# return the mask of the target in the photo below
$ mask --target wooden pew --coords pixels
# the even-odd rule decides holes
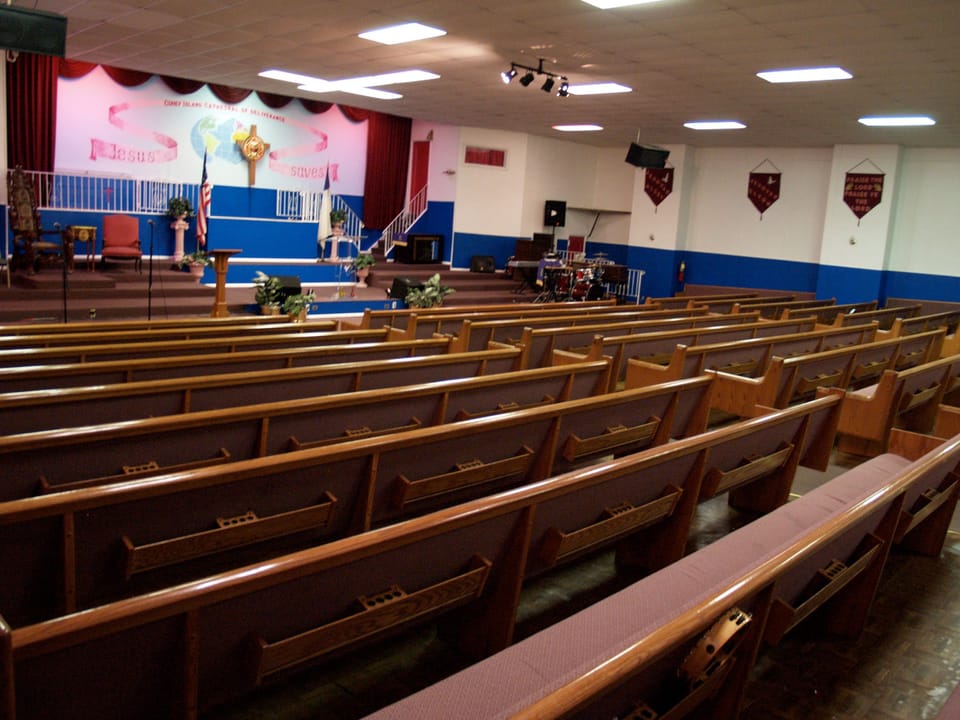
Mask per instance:
[[[261,323],[246,325],[184,325],[176,327],[144,328],[102,332],[98,330],[68,333],[62,332],[0,335],[0,352],[17,348],[46,348],[73,345],[93,345],[101,343],[134,343],[176,340],[194,340],[223,337],[235,337],[239,334],[258,336],[277,334],[296,334],[306,332],[327,332],[335,330],[337,323],[331,320],[300,322]]]
[[[823,299],[791,300],[774,302],[752,301],[735,303],[731,309],[731,313],[759,311],[762,317],[766,319],[778,319],[782,317],[782,313],[788,310],[814,309],[832,306],[837,302],[835,298]]]
[[[729,314],[733,312],[734,307],[741,302],[741,298],[732,298],[728,299],[706,300],[700,301],[708,307],[711,313]],[[760,296],[749,300],[750,303],[758,305],[775,304],[792,301],[796,299],[796,295],[777,295],[775,296]]]
[[[509,303],[466,306],[444,306],[429,309],[429,314],[439,316],[446,315],[455,316],[484,315],[488,313],[517,313],[527,315],[540,313],[553,314],[560,312],[591,312],[597,309],[616,307],[616,299],[581,302],[574,304],[553,304]],[[340,320],[340,329],[376,329],[385,327],[406,328],[408,318],[412,315],[424,313],[423,309],[403,307],[399,308],[374,310],[367,307],[358,321]]]
[[[673,319],[658,321],[639,321],[627,323],[605,323],[581,325],[570,327],[558,327],[524,328],[519,340],[515,343],[505,343],[495,340],[490,343],[491,347],[505,344],[510,345],[516,344],[523,349],[524,354],[522,362],[524,367],[538,367],[553,364],[554,350],[575,350],[588,347],[596,336],[613,336],[656,333],[678,328],[717,327],[740,325],[744,327],[756,325],[756,314],[743,314],[739,315],[719,316],[704,316],[678,322]],[[742,323],[737,323],[737,318],[744,318]],[[457,345],[455,340],[451,347]]]
[[[682,553],[700,478],[725,461],[712,459],[728,443],[742,444],[759,427],[783,423],[785,437],[793,438],[813,412],[830,412],[836,405],[831,398],[803,410],[794,408],[608,463],[444,509],[420,517],[169,588],[112,602],[78,613],[12,629],[1,644],[0,667],[6,668],[1,702],[20,718],[68,716],[81,720],[106,716],[139,717],[148,712],[168,718],[192,717],[307,663],[349,650],[441,615],[452,618],[464,651],[480,656],[505,648],[512,640],[520,589],[525,579],[559,566],[588,551],[616,545],[640,551],[656,567],[665,565]],[[728,568],[731,558],[751,557],[738,545],[736,554],[717,566]],[[669,604],[677,612],[685,603]],[[698,598],[708,587],[697,587]]]
[[[909,318],[919,314],[922,308],[920,304],[906,306],[890,307],[875,310],[837,315],[834,322],[838,326],[848,327],[852,325],[869,323],[874,321],[878,323],[879,331],[890,331],[896,318]]]
[[[901,338],[896,338],[788,358],[774,357],[763,376],[757,378],[743,377],[713,370],[705,371],[718,379],[713,402],[716,409],[743,417],[751,415],[757,406],[782,408],[790,404],[813,396],[819,387],[857,388],[870,383],[888,369],[903,369],[924,363],[938,356],[943,336],[943,329]]]
[[[250,334],[201,339],[127,343],[106,342],[97,344],[73,345],[45,348],[7,349],[0,351],[0,367],[7,368],[31,365],[77,363],[111,360],[132,360],[143,357],[157,358],[189,354],[194,355],[283,348],[312,347],[320,345],[341,345],[353,343],[387,341],[387,330],[367,330],[347,331],[327,330],[308,332],[271,334],[260,337]]]
[[[644,304],[653,305],[657,305],[665,309],[674,308],[683,308],[703,304],[707,304],[711,301],[740,300],[742,299],[746,300],[759,297],[759,293],[746,291],[741,293],[738,292],[702,295],[685,295],[681,294],[672,296],[662,297],[647,297]]]
[[[390,339],[409,339],[431,337],[437,334],[458,337],[465,329],[479,323],[490,323],[489,327],[498,328],[500,333],[514,327],[567,326],[607,322],[652,321],[661,319],[700,316],[708,314],[705,306],[678,309],[662,310],[652,306],[633,305],[595,308],[584,311],[537,313],[530,314],[520,313],[498,314],[489,313],[473,315],[467,318],[456,314],[434,315],[428,310],[423,315],[415,314],[409,316],[405,328],[390,328]],[[562,308],[576,305],[576,303],[562,303],[555,306]]]
[[[527,318],[484,320],[463,320],[459,330],[454,333],[455,339],[451,346],[451,351],[465,351],[485,348],[492,342],[517,344],[525,328],[554,328],[592,325],[593,324],[609,324],[617,320],[605,323],[604,319],[589,315],[580,320],[548,318],[531,319]],[[659,310],[650,311],[653,316],[646,313],[632,320],[621,320],[622,323],[646,323],[645,327],[650,331],[692,327],[706,322],[708,317],[706,309],[701,306],[689,309],[668,311],[664,316]],[[736,323],[736,319],[718,318],[712,324]]]
[[[237,315],[232,315],[220,318],[214,318],[206,316],[194,316],[148,320],[140,319],[132,320],[78,321],[67,323],[57,322],[0,324],[0,336],[16,335],[55,334],[70,334],[97,331],[104,333],[133,330],[207,326],[208,327],[252,327],[263,324],[274,324],[293,321],[287,316]]]
[[[825,351],[836,348],[874,342],[876,325],[848,328],[833,328],[688,346],[677,344],[666,365],[634,358],[628,359],[625,374],[625,386],[629,388],[646,386],[684,377],[693,377],[710,369],[741,376],[752,377],[762,376],[774,356],[787,357]]]
[[[8,368],[3,370],[5,392],[17,392],[57,388],[124,383],[227,373],[268,371],[289,368],[308,367],[336,362],[356,362],[403,357],[420,357],[447,354],[450,343],[449,339],[437,338],[429,340],[390,342],[358,343],[312,347],[174,356],[168,357],[57,364]]]
[[[902,428],[919,433],[931,433],[940,414],[940,405],[946,393],[960,383],[960,355],[938,359],[902,370],[886,370],[876,384],[854,391],[845,391],[839,388],[821,389],[818,394],[835,394],[843,398],[839,427],[840,437],[838,447],[841,451],[858,455],[873,456],[886,451],[891,431],[895,428]]]
[[[340,393],[483,376],[505,373],[519,368],[520,351],[512,348],[480,352],[337,363],[279,370],[191,377],[75,388],[64,388],[0,394],[0,435],[9,435],[59,430],[72,427],[231,409],[263,403],[284,404]],[[227,415],[207,415],[219,422]],[[510,398],[502,397],[497,400],[506,404]]]
[[[109,485],[95,485],[0,504],[0,561],[11,574],[15,568],[29,568],[18,581],[0,585],[0,606],[8,620],[60,613],[95,604],[105,597],[151,591],[173,583],[315,543],[365,531],[505,489],[539,481],[609,456],[663,444],[672,436],[700,434],[710,383],[698,378],[643,391],[565,401],[553,405],[480,417],[444,425],[325,445],[306,450]],[[816,463],[821,452],[812,438],[798,450],[805,462]],[[52,547],[66,548],[67,564],[49,554]],[[839,406],[829,398],[823,407]]]
[[[909,318],[896,318],[890,331],[891,336],[902,336],[940,327],[946,328],[946,334],[941,352],[943,357],[960,354],[960,332],[958,332],[958,322],[960,322],[960,311],[949,311],[916,316]]]
[[[803,318],[798,320],[770,321],[725,326],[703,327],[654,333],[638,333],[630,335],[597,335],[587,347],[554,348],[551,361],[554,365],[588,360],[607,359],[612,363],[611,378],[611,391],[620,386],[625,379],[627,360],[633,358],[659,364],[667,363],[679,345],[693,346],[794,333],[813,331],[815,324],[810,318]]]
[[[942,519],[956,507],[956,470],[960,457],[960,437],[955,437],[921,457],[885,455],[854,469],[619,592],[513,646],[411,696],[367,716],[367,720],[442,720],[469,706],[473,718],[549,719],[574,717],[677,718],[689,715],[731,720],[739,716],[751,667],[764,648],[800,622],[818,620],[828,632],[849,637],[858,635],[867,616],[891,543],[897,541],[910,495],[948,483],[953,496],[906,537],[936,526],[941,546],[946,532]],[[701,676],[695,671],[710,666]]]
[[[856,303],[838,304],[817,307],[810,307],[799,309],[784,309],[781,315],[781,319],[801,317],[815,317],[818,324],[834,326],[838,315],[842,314],[872,311],[877,309],[877,300]]]

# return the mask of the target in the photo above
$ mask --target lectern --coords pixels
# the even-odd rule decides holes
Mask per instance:
[[[231,256],[243,252],[239,249],[212,249],[208,252],[214,257],[214,268],[216,275],[216,286],[215,303],[210,317],[227,317],[229,314],[226,301],[226,291],[225,286],[228,262]]]

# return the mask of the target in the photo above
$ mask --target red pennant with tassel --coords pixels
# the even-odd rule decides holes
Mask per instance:
[[[751,202],[760,213],[762,218],[763,213],[779,199],[781,183],[781,172],[751,172],[749,176],[747,195]]]
[[[674,173],[674,168],[645,168],[644,190],[653,202],[655,208],[661,203],[672,193]]]

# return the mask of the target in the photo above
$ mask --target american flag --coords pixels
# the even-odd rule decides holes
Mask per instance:
[[[207,153],[204,151],[202,175],[200,186],[197,219],[197,239],[198,247],[205,247],[208,225],[208,219],[210,208],[212,191],[212,187],[208,179],[207,168]]]

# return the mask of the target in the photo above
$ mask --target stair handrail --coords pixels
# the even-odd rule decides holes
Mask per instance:
[[[381,236],[383,243],[383,251],[384,257],[388,257],[397,243],[397,238],[406,234],[421,217],[425,214],[427,206],[427,192],[428,186],[424,185],[410,200],[404,208],[383,230]]]

